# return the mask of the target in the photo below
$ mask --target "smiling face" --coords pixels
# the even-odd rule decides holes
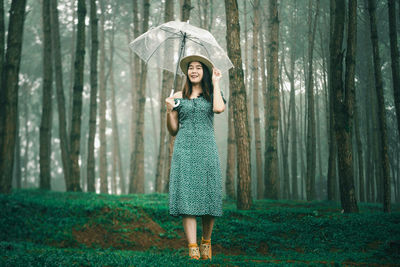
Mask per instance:
[[[193,61],[195,62],[191,62],[188,67],[188,76],[190,80],[191,83],[195,84],[200,83],[203,77],[203,69],[201,63],[199,62]]]

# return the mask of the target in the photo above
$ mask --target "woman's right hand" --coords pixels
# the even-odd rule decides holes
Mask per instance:
[[[167,128],[170,134],[173,136],[177,135],[179,128],[179,124],[178,113],[175,109],[175,112],[172,112],[175,105],[175,103],[174,99],[179,96],[179,93],[175,93],[174,95],[172,94],[167,98],[165,99],[167,112]]]

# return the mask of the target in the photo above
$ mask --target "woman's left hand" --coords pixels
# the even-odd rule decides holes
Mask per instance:
[[[222,75],[220,70],[214,67],[213,70],[212,77],[212,81],[213,83],[217,82],[221,79]]]

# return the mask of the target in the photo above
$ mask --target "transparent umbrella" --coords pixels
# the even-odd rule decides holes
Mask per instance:
[[[135,39],[134,41],[129,44],[130,48],[142,59],[150,66],[158,67],[170,71],[174,73],[174,82],[171,94],[172,96],[176,87],[176,75],[183,75],[178,66],[181,58],[190,55],[201,55],[205,56],[211,60],[214,66],[222,72],[228,71],[233,65],[226,53],[217,42],[213,35],[208,31],[189,24],[189,22],[174,21],[170,21],[149,30]]]

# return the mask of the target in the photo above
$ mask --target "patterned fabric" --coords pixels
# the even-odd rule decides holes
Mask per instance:
[[[193,99],[175,98],[175,104],[179,100],[180,104],[172,110],[178,110],[179,125],[179,130],[176,136],[171,162],[169,192],[169,211],[172,216],[186,215],[194,215],[199,216],[203,215],[222,216],[222,176],[219,156],[215,139],[214,130],[214,113],[212,109],[212,102],[207,101],[201,94],[199,97]],[[225,104],[226,101],[221,90],[222,97]]]

